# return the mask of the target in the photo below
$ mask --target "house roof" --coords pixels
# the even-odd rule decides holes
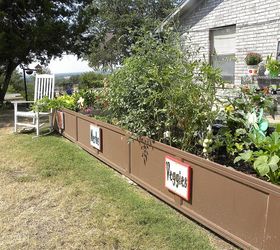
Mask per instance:
[[[192,8],[192,7],[202,1],[200,0],[184,0],[175,10],[164,19],[160,26],[158,30],[162,30],[166,24],[167,24],[171,21],[177,16],[182,13]]]

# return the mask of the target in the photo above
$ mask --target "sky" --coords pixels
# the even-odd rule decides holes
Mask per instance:
[[[48,67],[51,71],[51,73],[55,74],[59,73],[84,72],[93,71],[93,69],[88,66],[88,62],[86,61],[76,59],[78,58],[74,55],[62,55],[64,56],[60,59],[52,59]],[[29,68],[33,68],[39,63],[37,62],[38,63],[32,63],[30,66],[29,64]]]

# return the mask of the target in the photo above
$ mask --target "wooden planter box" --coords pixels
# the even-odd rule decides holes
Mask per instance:
[[[128,177],[164,201],[212,230],[218,234],[241,247],[253,249],[279,249],[280,243],[280,187],[266,182],[180,150],[158,142],[144,141],[135,141],[128,142],[129,136],[125,131],[119,128],[72,111],[64,109],[64,125],[63,136],[69,139],[80,146],[94,156]],[[192,167],[191,200],[187,201],[174,193],[170,192],[165,186],[165,156],[170,156],[182,162],[186,162]],[[101,129],[102,150],[95,149],[90,143],[90,125],[96,125]]]

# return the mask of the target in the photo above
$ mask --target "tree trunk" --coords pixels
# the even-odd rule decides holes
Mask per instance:
[[[0,81],[0,107],[3,104],[5,95],[7,91],[11,78],[13,72],[16,68],[18,65],[11,61],[8,61],[6,65],[6,66],[4,74],[4,81],[1,83]]]

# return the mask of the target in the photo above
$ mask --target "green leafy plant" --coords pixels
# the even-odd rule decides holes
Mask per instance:
[[[252,144],[248,134],[252,133],[260,135],[264,137],[269,123],[264,119],[263,112],[274,114],[274,103],[272,98],[267,95],[265,91],[261,91],[254,88],[243,87],[237,97],[233,99],[229,98],[223,108],[219,113],[218,119],[220,123],[220,128],[218,132],[213,135],[213,142],[210,146],[213,151],[208,151],[208,153],[212,159],[220,162],[224,164],[232,165],[234,158],[240,153],[250,149]]]
[[[271,75],[271,76],[275,77],[279,75],[280,71],[280,62],[277,60],[272,58],[272,55],[271,55],[267,57],[266,63],[266,67],[269,71]]]
[[[63,95],[54,99],[50,99],[47,97],[45,97],[35,102],[32,106],[32,110],[38,112],[46,112],[50,110],[50,109],[54,109],[58,110],[63,108],[67,108],[73,110],[77,110],[78,105],[76,101],[74,96],[64,95]]]
[[[261,61],[262,63],[262,56],[258,53],[250,52],[252,53],[248,53],[245,58],[245,61],[247,65],[258,65]]]
[[[35,112],[48,112],[52,107],[51,103],[51,99],[50,99],[47,97],[43,97],[42,99],[38,100],[33,104],[31,106],[31,110],[33,110]]]
[[[92,113],[92,107],[95,106],[97,94],[98,92],[95,91],[91,89],[87,89],[89,90],[82,90],[73,94],[74,95],[61,95],[54,99],[50,99],[47,97],[45,97],[35,102],[31,109],[34,111],[43,112],[48,111],[51,109],[59,110],[60,109],[65,108],[76,111],[81,111],[85,113]]]
[[[254,88],[250,88],[245,86],[242,89],[238,97],[233,99],[229,99],[223,110],[219,112],[220,127],[219,131],[213,134],[211,137],[212,144],[205,144],[207,147],[207,156],[223,164],[229,165],[239,169],[246,169],[250,172],[251,168],[260,176],[266,178],[273,183],[280,184],[280,165],[279,161],[280,151],[280,132],[275,132],[271,135],[267,136],[268,123],[264,116],[264,112],[273,114],[274,110],[273,108],[274,104],[273,99],[268,95],[266,90],[261,91]]]
[[[249,150],[243,153],[240,153],[238,157],[235,158],[235,163],[242,160],[251,164],[251,165],[260,176],[265,177],[271,182],[276,184],[280,184],[280,157],[279,159],[280,153],[280,133],[274,131],[270,136],[264,137],[257,134],[250,134],[250,138],[254,146],[254,150]]]

